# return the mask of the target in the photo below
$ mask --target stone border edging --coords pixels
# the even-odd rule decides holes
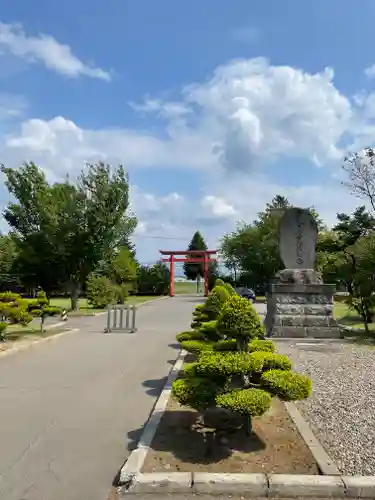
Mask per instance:
[[[294,403],[290,402],[284,402],[285,406],[288,413],[295,425],[302,438],[305,442],[317,463],[320,470],[323,475],[332,476],[340,476],[341,474],[337,466],[327,453],[314,434],[309,424],[304,418]]]
[[[8,355],[15,354],[27,350],[32,347],[39,344],[57,339],[68,334],[74,333],[80,330],[77,328],[69,329],[56,334],[41,338],[38,339],[26,344],[16,345],[10,348],[0,352],[0,357],[4,357]],[[67,323],[61,322],[50,326],[45,330],[50,330]]]
[[[127,493],[146,494],[150,493],[160,495],[175,493],[182,493],[214,495],[228,495],[235,494],[244,497],[293,498],[297,497],[316,498],[322,497],[337,498],[370,499],[375,497],[375,476],[333,476],[274,474],[247,474],[235,473],[231,474],[207,473],[188,473],[175,472],[171,473],[137,473],[129,489],[119,488],[120,498],[126,498]]]
[[[131,483],[135,476],[137,476],[142,468],[153,439],[156,433],[158,426],[165,411],[171,394],[172,384],[177,377],[183,365],[187,352],[188,351],[181,350],[177,358],[175,363],[169,373],[168,378],[164,387],[154,406],[149,418],[146,424],[136,449],[131,452],[127,460],[121,469],[119,483],[122,485]]]
[[[314,435],[310,427],[293,403],[286,403],[286,409],[313,455],[323,475],[271,474],[221,473],[186,473],[182,472],[150,473],[140,473],[158,426],[167,406],[171,393],[171,387],[173,382],[177,377],[183,365],[187,352],[182,350],[170,372],[166,383],[160,395],[155,404],[136,449],[132,451],[120,472],[118,492],[121,498],[125,498],[128,493],[178,494],[182,493],[219,495],[228,494],[238,494],[244,497],[267,497],[274,498],[281,497],[292,498],[299,497],[316,498],[320,497],[368,499],[375,499],[375,476],[342,476],[336,466],[327,454]]]

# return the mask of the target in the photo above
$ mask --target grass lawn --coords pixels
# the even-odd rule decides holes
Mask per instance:
[[[196,294],[196,283],[195,281],[191,281],[189,282],[175,282],[174,287],[174,291],[176,295],[179,294]],[[200,287],[202,294],[203,292],[203,282],[202,281]]]
[[[343,302],[339,302],[335,301],[334,306],[334,317],[340,324],[351,327],[358,330],[363,330],[364,328],[363,322],[357,312],[349,307],[348,305]],[[375,331],[375,323],[371,323],[373,324],[369,324],[369,329]]]
[[[31,338],[35,337],[35,339],[42,338],[60,333],[63,330],[60,328],[52,328],[45,330],[42,333],[40,330],[40,320],[36,320],[34,325],[34,321],[28,325],[24,327],[17,325],[9,325],[6,331],[5,335],[6,341],[11,342],[21,340],[27,338]],[[43,327],[49,327],[47,321]]]
[[[50,302],[52,306],[58,307],[62,309],[69,311],[69,315],[92,315],[98,312],[102,312],[106,309],[96,309],[91,306],[88,302],[86,298],[80,298],[78,303],[79,307],[79,310],[74,312],[70,311],[71,302],[69,298],[65,297],[61,297],[59,298],[52,298]],[[128,300],[128,304],[139,304],[151,300],[158,298],[158,296],[148,296],[130,296]]]

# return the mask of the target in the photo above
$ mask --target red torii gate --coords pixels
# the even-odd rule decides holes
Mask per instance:
[[[212,258],[211,256],[216,254],[218,250],[196,250],[174,251],[170,251],[160,250],[161,255],[168,255],[168,258],[161,258],[162,262],[168,262],[170,265],[170,281],[169,296],[174,296],[174,265],[176,262],[199,263],[203,263],[204,283],[204,295],[207,296],[209,291],[209,263],[216,261],[216,258]],[[182,258],[177,258],[174,256],[182,256],[186,256]],[[199,257],[194,257],[195,254]]]

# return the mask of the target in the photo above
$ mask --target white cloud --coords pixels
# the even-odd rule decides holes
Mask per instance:
[[[345,154],[343,139],[365,141],[373,130],[370,111],[371,95],[362,98],[368,101],[367,115],[358,100],[354,104],[333,85],[333,70],[327,69],[320,73],[312,74],[287,66],[272,66],[263,58],[235,61],[217,68],[212,78],[204,82],[190,85],[183,89],[181,100],[165,101],[158,98],[149,98],[142,104],[131,104],[136,111],[155,113],[168,123],[160,136],[147,132],[125,129],[81,130],[77,125],[61,117],[54,118],[48,121],[30,120],[24,123],[20,132],[7,139],[13,150],[27,147],[44,154],[53,153],[57,156],[74,158],[76,163],[92,157],[118,159],[135,166],[164,166],[219,170],[243,173],[256,170],[263,166],[284,157],[293,157],[307,160],[316,165],[336,164]],[[68,155],[66,155],[68,135],[70,140]]]
[[[48,69],[55,71],[68,77],[73,77],[86,76],[109,81],[111,77],[110,73],[99,68],[88,65],[81,61],[78,57],[73,54],[71,49],[68,45],[60,43],[51,36],[44,34],[40,34],[37,36],[28,36],[24,31],[20,24],[6,24],[0,22],[0,53],[6,51],[31,63],[40,62],[44,64]]]
[[[367,77],[371,78],[375,77],[375,65],[373,65],[368,67],[367,67],[364,72]]]
[[[206,195],[202,200],[202,205],[203,209],[207,210],[212,213],[213,216],[222,219],[232,218],[237,215],[237,211],[234,209],[233,205],[229,203],[223,198],[212,195]]]
[[[0,158],[12,165],[30,159],[49,170],[51,177],[69,172],[78,173],[85,161],[121,162],[130,168],[161,167],[193,169],[192,175],[207,174],[207,181],[193,201],[184,193],[171,192],[163,196],[145,192],[138,186],[132,187],[132,206],[140,221],[137,233],[143,261],[148,254],[154,259],[161,246],[185,247],[195,230],[202,230],[210,246],[215,246],[220,235],[233,229],[236,220],[252,221],[276,193],[288,196],[293,203],[302,206],[314,205],[329,223],[333,222],[336,212],[350,210],[359,202],[330,180],[331,171],[326,171],[327,185],[303,183],[296,187],[278,185],[267,177],[262,167],[283,158],[299,158],[306,169],[311,164],[337,167],[346,150],[345,141],[358,149],[374,141],[375,129],[372,121],[375,115],[374,95],[364,93],[351,100],[335,87],[333,70],[329,69],[313,74],[287,66],[273,66],[262,58],[235,61],[217,68],[208,80],[185,87],[179,99],[164,100],[157,96],[132,105],[135,112],[153,113],[162,120],[159,135],[149,130],[117,129],[83,129],[69,119],[59,116],[46,121],[36,118],[27,120],[0,141]],[[160,234],[169,240],[158,240]]]

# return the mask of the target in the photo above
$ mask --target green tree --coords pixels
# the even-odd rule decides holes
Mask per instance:
[[[119,248],[111,257],[104,269],[105,274],[113,281],[118,284],[129,284],[135,281],[137,276],[138,266],[136,261],[133,256],[133,252],[126,246],[124,246]]]
[[[148,295],[153,294],[158,295],[162,295],[167,293],[169,288],[170,276],[170,272],[168,267],[164,262],[158,262],[152,266],[140,266],[138,271],[137,284],[137,290],[139,294]]]
[[[188,263],[184,262],[184,273],[187,279],[191,280],[195,280],[197,283],[197,294],[199,291],[200,278],[204,276],[204,267],[203,263]],[[196,231],[193,236],[188,248],[189,251],[196,250],[207,250],[207,246],[203,237],[199,231]],[[203,257],[203,254],[196,254],[191,257],[196,258]]]
[[[257,218],[252,224],[240,223],[235,231],[223,237],[221,244],[221,253],[227,267],[241,284],[251,286],[262,291],[279,270],[284,267],[279,255],[279,224],[285,210],[292,206],[287,198],[277,194],[266,206],[265,210],[259,213]],[[311,213],[317,221],[319,227],[323,229],[324,225],[315,209],[311,208]]]
[[[348,304],[358,312],[362,319],[366,330],[368,333],[368,324],[373,321],[374,309],[374,298],[375,286],[373,272],[375,261],[375,250],[373,230],[375,220],[371,214],[367,212],[364,206],[360,206],[351,214],[337,213],[338,222],[331,231],[324,231],[319,234],[317,249],[317,257],[318,267],[322,272],[325,281],[335,283],[339,286],[344,286],[345,290],[349,292]]]
[[[88,277],[86,285],[86,294],[89,304],[93,306],[96,309],[102,309],[106,307],[110,304],[116,303],[117,296],[117,292],[116,287],[112,281],[108,277],[99,275],[92,272]]]
[[[70,293],[73,310],[77,309],[80,290],[90,273],[95,270],[101,261],[108,261],[122,242],[127,241],[136,224],[134,215],[127,215],[129,200],[129,184],[124,169],[121,165],[116,168],[100,163],[88,166],[81,174],[76,184],[70,183],[68,179],[63,183],[49,184],[43,172],[32,162],[24,165],[19,169],[1,168],[6,177],[6,186],[16,201],[9,204],[3,215],[15,233],[19,252],[19,267],[32,276],[32,280],[49,293],[54,287],[64,285]]]

